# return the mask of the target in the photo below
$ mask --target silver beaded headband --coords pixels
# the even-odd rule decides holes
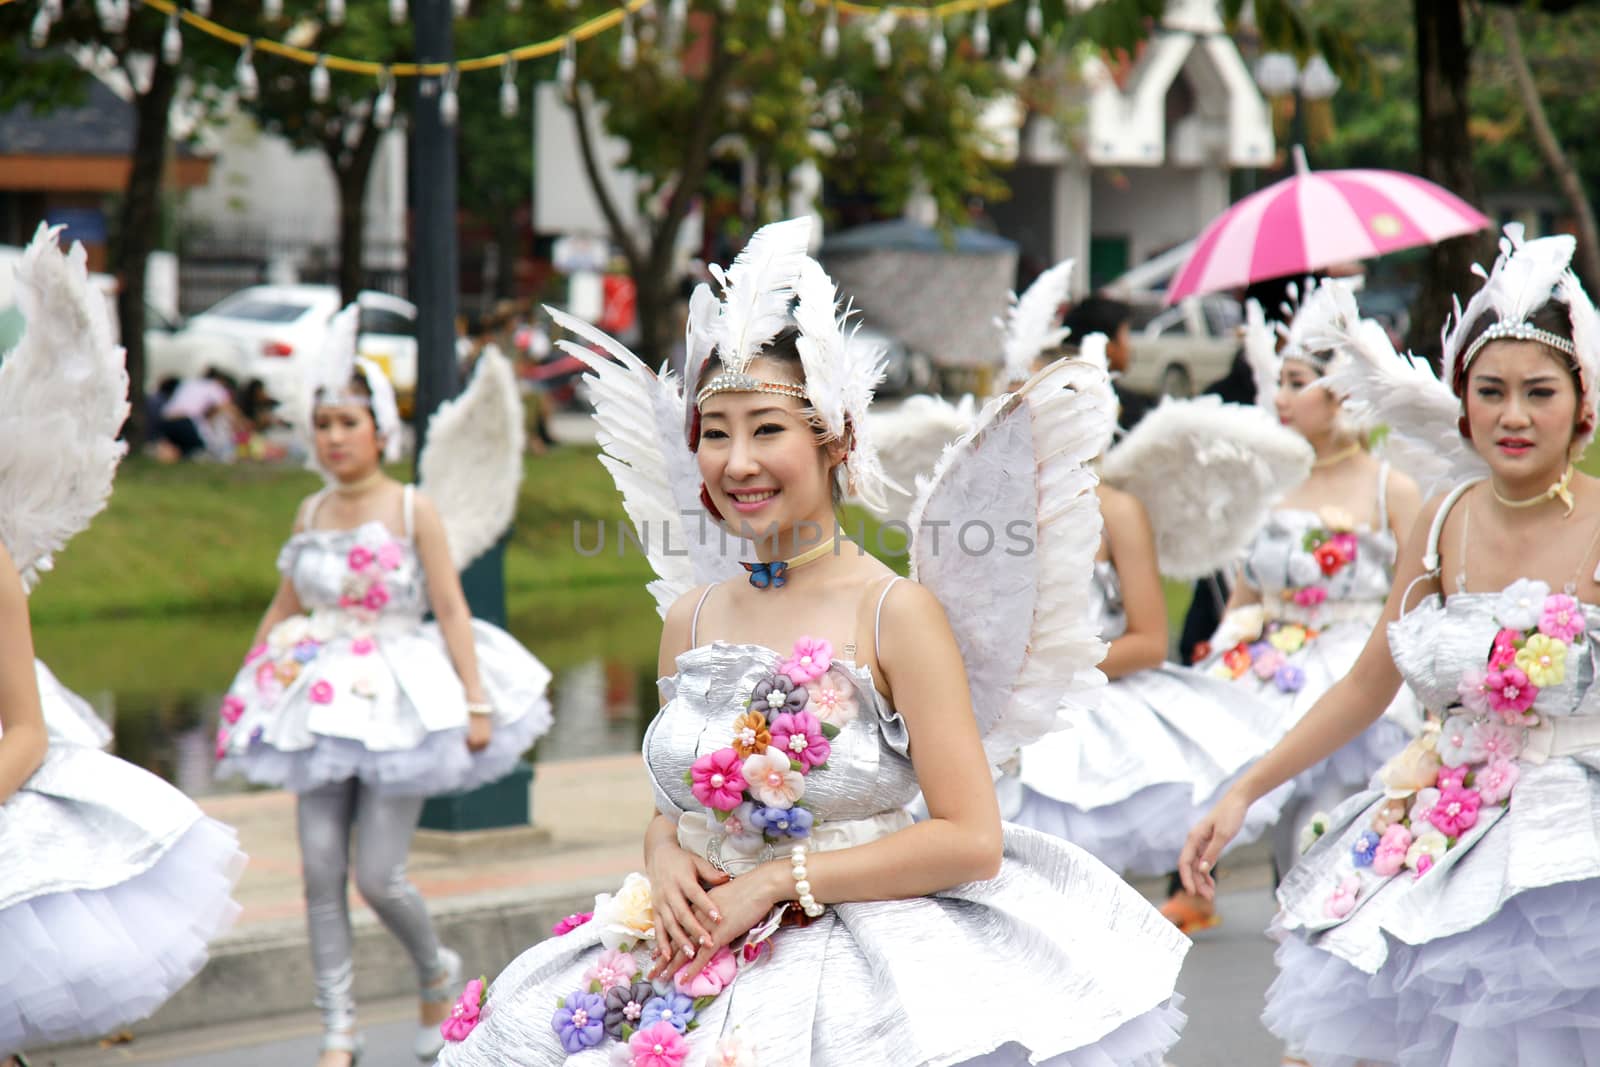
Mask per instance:
[[[1470,344],[1462,360],[1463,369],[1469,366],[1476,354],[1489,342],[1504,339],[1539,342],[1576,360],[1577,350],[1574,342],[1549,331],[1532,325],[1526,322],[1503,321],[1492,324]]]
[[[766,380],[748,374],[723,372],[712,378],[696,395],[696,407],[701,407],[710,396],[727,392],[758,392],[786,396],[809,402],[809,396],[804,387],[791,383]]]
[[[317,391],[315,398],[315,405],[319,407],[326,406],[355,406],[370,410],[372,406],[371,397],[352,391],[337,393],[324,389]]]

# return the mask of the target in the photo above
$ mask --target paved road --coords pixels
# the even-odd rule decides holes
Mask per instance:
[[[1169,1057],[1174,1067],[1275,1067],[1281,1050],[1257,1019],[1265,990],[1272,978],[1271,945],[1261,933],[1271,915],[1271,900],[1265,888],[1240,889],[1222,895],[1223,926],[1200,935],[1188,961],[1180,986],[1189,1020],[1183,1039]],[[164,1065],[168,1067],[308,1067],[315,1062],[317,1019],[309,1012],[293,1017],[165,1035],[109,1049],[89,1048],[33,1058],[36,1067],[111,1067],[118,1064]],[[362,1067],[413,1067],[414,1001],[394,1001],[362,1007],[368,1044]]]

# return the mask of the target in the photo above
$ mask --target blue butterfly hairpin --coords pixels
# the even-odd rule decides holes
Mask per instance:
[[[780,588],[786,584],[784,573],[788,567],[788,561],[779,560],[770,562],[740,563],[749,573],[749,583],[757,589]]]

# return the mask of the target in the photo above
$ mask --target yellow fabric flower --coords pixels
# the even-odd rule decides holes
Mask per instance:
[[[1518,650],[1515,661],[1517,667],[1525,673],[1531,683],[1542,688],[1561,684],[1565,676],[1565,658],[1567,650],[1566,644],[1539,632],[1528,638],[1522,649]]]
[[[1304,646],[1306,639],[1306,628],[1297,624],[1289,624],[1280,627],[1267,637],[1268,642],[1276,649],[1285,655],[1290,655],[1298,651]]]

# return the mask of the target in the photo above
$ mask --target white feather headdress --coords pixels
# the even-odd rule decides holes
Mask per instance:
[[[375,425],[383,441],[382,461],[390,463],[397,462],[401,456],[403,437],[398,405],[392,384],[382,369],[370,360],[358,356],[360,309],[358,303],[352,303],[332,317],[319,357],[309,378],[310,393],[306,411],[312,414],[319,403],[353,402],[365,405],[369,399],[349,396],[351,381],[358,373],[366,384]],[[317,470],[313,448],[311,464]]]
[[[1281,362],[1277,349],[1277,334],[1268,323],[1258,301],[1251,299],[1246,302],[1242,344],[1245,357],[1250,369],[1255,389],[1255,405],[1267,408],[1272,407],[1279,382]]]
[[[1467,336],[1481,318],[1491,314],[1496,324],[1495,336],[1517,336],[1517,327],[1527,327],[1533,314],[1552,299],[1566,305],[1572,329],[1573,353],[1581,376],[1582,410],[1588,414],[1589,431],[1577,438],[1577,446],[1584,447],[1593,439],[1597,398],[1597,379],[1600,375],[1600,316],[1570,266],[1577,247],[1573,237],[1564,234],[1526,241],[1521,224],[1506,225],[1494,266],[1486,273],[1476,264],[1473,271],[1486,279],[1483,286],[1462,309],[1458,299],[1443,329],[1443,381],[1452,388],[1464,361],[1470,362]]]
[[[1027,380],[1033,372],[1033,362],[1041,353],[1058,345],[1069,335],[1070,330],[1057,325],[1060,308],[1067,298],[1074,261],[1069,258],[1042,272],[1021,295],[1011,294],[1005,317],[994,320],[1003,333],[1003,381],[1007,384]]]

